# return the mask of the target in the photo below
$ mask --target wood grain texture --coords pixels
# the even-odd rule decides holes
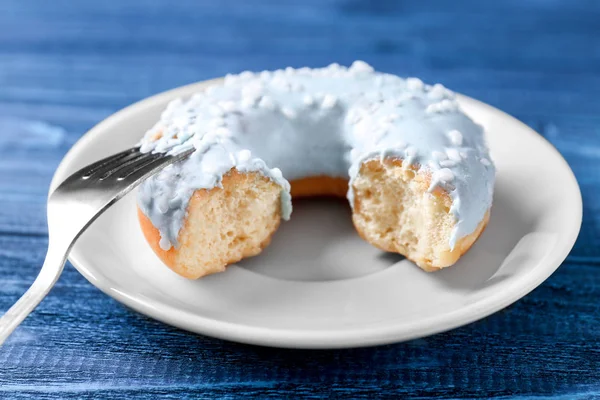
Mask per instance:
[[[1,0],[0,9],[0,310],[7,309],[30,284],[42,263],[46,248],[45,196],[53,171],[70,146],[89,128],[118,109],[144,97],[172,87],[233,72],[296,66],[319,66],[362,58],[382,70],[438,82],[507,111],[543,134],[561,151],[575,172],[584,196],[584,220],[580,237],[566,263],[547,282],[513,306],[490,317],[451,332],[396,345],[340,351],[291,351],[240,345],[187,333],[137,315],[98,291],[70,266],[49,296],[0,351],[0,398],[17,399],[155,398],[320,397],[351,397],[470,398],[550,396],[567,399],[600,398],[600,92],[600,2],[594,0],[416,1],[320,0],[284,1],[257,0],[148,1]]]

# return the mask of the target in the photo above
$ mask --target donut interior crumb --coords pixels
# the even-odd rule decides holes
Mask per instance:
[[[448,240],[455,223],[455,218],[450,212],[451,200],[447,194],[440,189],[429,194],[427,190],[430,179],[426,174],[417,174],[413,168],[403,168],[401,160],[381,162],[374,160],[363,164],[360,172],[353,184],[355,199],[353,221],[359,233],[364,239],[382,250],[403,254],[422,268],[428,270],[434,270],[452,265],[458,257],[449,248]]]
[[[439,187],[429,193],[431,178],[425,171],[418,172],[418,166],[403,168],[401,159],[374,159],[364,163],[353,183],[354,197],[353,223],[360,236],[369,243],[385,251],[402,254],[426,271],[434,271],[453,265],[475,242],[489,221],[489,210],[473,233],[458,240],[453,250],[449,248],[448,239],[455,225],[455,217],[450,211],[452,202],[448,193]],[[192,197],[188,206],[185,224],[180,232],[178,248],[165,251],[159,247],[160,234],[145,215],[138,210],[143,233],[158,256],[172,269],[181,276],[193,279],[225,270],[226,266],[247,257],[258,255],[269,243],[280,222],[281,198],[281,187],[258,172],[241,173],[233,169],[223,177],[221,186],[208,190],[197,190]],[[313,177],[291,182],[293,198],[320,196],[344,196],[348,187],[345,178]]]
[[[198,190],[193,196],[189,205],[185,229],[181,230],[179,250],[175,260],[175,269],[192,279],[224,270],[227,265],[248,257],[257,255],[270,242],[270,238],[280,223],[280,187],[268,179],[255,172],[243,174],[233,170],[223,177],[222,188],[216,187],[210,190]]]

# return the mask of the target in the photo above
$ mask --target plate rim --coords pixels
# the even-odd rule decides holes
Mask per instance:
[[[536,136],[556,156],[569,176],[576,196],[570,230],[571,234],[555,252],[553,260],[543,261],[548,267],[535,269],[525,275],[509,294],[496,293],[481,300],[456,310],[420,321],[399,332],[397,325],[349,330],[314,330],[274,329],[218,320],[189,312],[152,299],[139,296],[123,287],[115,288],[108,281],[98,278],[85,267],[86,263],[72,253],[67,256],[72,265],[93,285],[107,295],[130,308],[149,317],[190,332],[242,343],[285,348],[324,349],[363,347],[402,342],[451,330],[491,315],[515,302],[529,293],[553,274],[564,261],[573,247],[581,229],[583,210],[581,190],[572,169],[557,149],[544,137],[524,123],[499,109],[475,99],[458,94],[459,101],[473,103],[487,111],[515,121],[531,134]],[[142,99],[112,114],[97,124],[79,138],[62,159],[53,176],[48,194],[67,176],[67,170],[82,148],[133,112],[163,101],[170,97],[176,97],[178,93],[194,89],[199,90],[209,84],[220,82],[223,78],[216,78],[177,87]]]

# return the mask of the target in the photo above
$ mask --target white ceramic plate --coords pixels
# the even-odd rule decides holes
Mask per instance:
[[[559,153],[536,132],[502,112],[472,99],[459,97],[462,108],[474,119],[485,126],[492,155],[498,170],[491,220],[482,237],[457,265],[437,273],[427,274],[402,257],[382,253],[361,240],[352,227],[349,208],[344,201],[304,201],[296,204],[291,221],[282,224],[270,247],[259,256],[229,267],[226,272],[195,281],[186,280],[171,272],[154,254],[144,240],[136,219],[135,194],[128,195],[105,213],[82,235],[70,254],[69,260],[90,282],[115,299],[148,316],[190,331],[235,341],[272,346],[307,348],[335,348],[371,345],[402,341],[451,329],[484,317],[512,303],[532,290],[553,273],[570,251],[580,228],[582,213],[581,195],[573,174]],[[55,174],[53,187],[77,169],[93,161],[133,145],[156,120],[168,100],[201,90],[207,83],[198,83],[150,97],[115,114],[92,129],[68,153]]]

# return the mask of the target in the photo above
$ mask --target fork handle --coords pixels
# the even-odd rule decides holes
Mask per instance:
[[[0,347],[8,337],[15,329],[33,310],[43,299],[54,285],[63,271],[69,246],[63,247],[58,247],[54,246],[50,243],[42,269],[31,286],[25,293],[0,319]]]

